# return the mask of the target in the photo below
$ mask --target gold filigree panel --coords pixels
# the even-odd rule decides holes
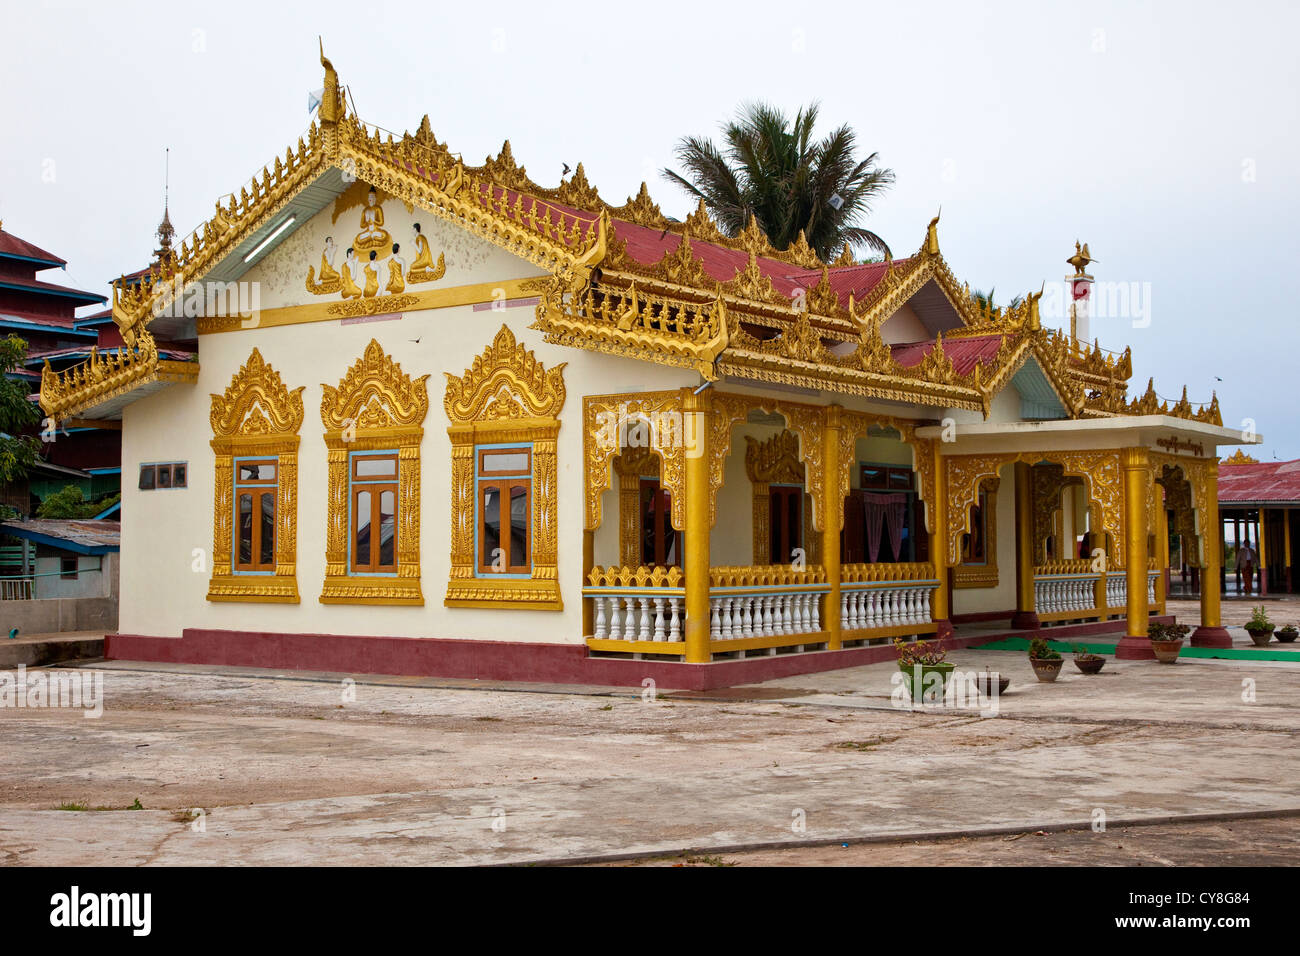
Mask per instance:
[[[566,392],[563,377],[564,363],[547,370],[526,347],[517,342],[511,330],[503,323],[493,342],[460,377],[448,373],[444,402],[452,448],[450,575],[444,605],[450,607],[505,608],[560,611],[563,607],[558,582],[557,438]],[[474,551],[476,445],[518,442],[531,445],[531,480],[530,575],[528,579],[478,576]]]
[[[298,434],[304,415],[301,386],[291,392],[255,347],[246,363],[235,374],[223,395],[211,394],[210,421],[214,436],[210,443],[215,454],[214,479],[213,571],[207,596],[209,601],[291,603],[299,602],[296,575],[297,466]],[[234,459],[245,456],[274,457],[277,461],[275,532],[275,570],[273,574],[234,573]]]
[[[660,485],[671,495],[671,524],[679,531],[685,531],[686,498],[685,487],[685,460],[688,449],[697,449],[701,439],[698,414],[683,412],[681,391],[661,391],[632,395],[622,394],[584,397],[585,530],[594,530],[601,525],[601,496],[610,485],[610,460],[620,455],[653,453],[659,460]]]
[[[985,495],[986,505],[983,510],[985,563],[976,565],[961,563],[953,569],[953,587],[962,589],[996,587],[999,582],[999,574],[997,556],[997,495],[1000,485],[1000,478],[983,478],[980,483],[980,489]]]
[[[322,383],[321,415],[328,460],[326,538],[326,575],[320,603],[422,605],[419,542],[420,514],[420,447],[428,406],[427,375],[412,379],[373,338],[359,360],[349,369],[336,388]],[[398,455],[396,550],[396,575],[351,574],[348,563],[350,473],[349,452],[395,449]]]

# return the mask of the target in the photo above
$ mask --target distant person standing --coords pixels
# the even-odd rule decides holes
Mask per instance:
[[[1237,551],[1236,562],[1236,569],[1242,577],[1245,594],[1251,594],[1253,587],[1253,578],[1255,566],[1257,562],[1257,554],[1247,540]]]

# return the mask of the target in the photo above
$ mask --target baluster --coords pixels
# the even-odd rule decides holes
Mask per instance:
[[[751,595],[741,599],[742,610],[741,613],[741,633],[744,638],[754,637],[752,608],[754,599]]]
[[[649,611],[650,600],[644,597],[639,600],[640,608],[640,624],[639,639],[643,641],[649,641],[652,637],[652,623]]]
[[[793,604],[793,595],[789,594],[783,594],[778,599],[781,610],[781,628],[780,633],[787,635],[795,633],[794,609]]]
[[[670,612],[670,620],[668,640],[672,642],[680,641],[681,637],[679,611],[679,603],[680,599],[676,597],[669,598]]]
[[[714,597],[710,598],[711,620],[710,634],[711,640],[719,640],[721,635],[720,628],[720,609],[721,599]]]
[[[594,637],[597,639],[604,639],[607,635],[607,624],[605,612],[605,598],[602,596],[594,596],[592,599],[594,606],[595,619],[594,622]]]
[[[932,614],[931,596],[932,592],[931,588],[925,586],[922,590],[921,598],[923,609],[923,613],[922,622],[928,622],[933,619]]]
[[[801,593],[794,596],[794,633],[802,634],[808,632],[809,615],[807,609],[807,594]]]
[[[856,628],[854,613],[852,609],[855,592],[848,591],[841,589],[841,597],[840,616],[842,629],[852,629]]]
[[[725,596],[722,600],[721,639],[728,640],[732,638],[732,598]]]
[[[625,639],[630,640],[637,640],[636,619],[636,598],[628,595],[625,599],[624,631]]]
[[[617,640],[622,638],[619,598],[616,596],[609,597],[610,605],[610,626],[609,635],[610,639]]]
[[[812,595],[810,602],[810,630],[813,632],[818,632],[822,630],[820,619],[820,595]]]
[[[664,598],[660,597],[653,598],[655,611],[654,616],[654,627],[653,640],[658,641],[665,641],[664,614]]]
[[[762,605],[763,623],[762,636],[773,636],[777,633],[775,627],[773,609],[775,597],[771,595],[764,595],[761,600]]]

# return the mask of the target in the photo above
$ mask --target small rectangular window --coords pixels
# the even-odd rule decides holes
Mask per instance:
[[[143,490],[151,490],[155,488],[156,466],[152,465],[141,465],[140,468],[138,489]]]
[[[485,477],[528,475],[531,470],[531,449],[524,448],[520,449],[490,450],[480,450],[479,475]]]
[[[353,475],[354,479],[389,478],[395,478],[397,473],[397,457],[390,455],[382,456],[357,456],[353,458]]]
[[[79,560],[77,556],[61,556],[61,579],[77,579],[79,568]]]
[[[156,487],[160,489],[165,488],[170,488],[172,475],[171,465],[158,465],[156,468],[157,475],[156,480]]]
[[[176,488],[181,488],[186,487],[186,475],[187,467],[185,463],[180,463],[172,465],[172,486]]]
[[[276,463],[272,461],[242,461],[237,464],[237,482],[241,484],[252,483],[274,482],[276,478]]]
[[[261,460],[244,460],[235,462],[235,517],[236,551],[234,558],[235,570],[266,573],[275,571],[275,513],[277,492],[275,459]]]

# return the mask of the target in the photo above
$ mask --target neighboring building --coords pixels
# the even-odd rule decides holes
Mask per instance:
[[[1292,567],[1295,563],[1292,543],[1300,543],[1300,460],[1260,462],[1240,451],[1220,463],[1219,497],[1223,540],[1232,542],[1225,565],[1224,586],[1229,593],[1242,593],[1246,588],[1232,558],[1238,545],[1249,543],[1259,556],[1254,590],[1261,594],[1293,591]]]
[[[580,167],[556,189],[536,185],[505,148],[479,168],[465,165],[428,128],[390,140],[346,111],[337,76],[328,62],[319,125],[236,192],[149,277],[114,287],[112,315],[126,348],[42,379],[42,406],[59,420],[121,421],[124,464],[122,614],[110,657],[396,673],[700,687],[859,663],[888,653],[894,636],[962,635],[965,622],[999,620],[1021,629],[1088,621],[1121,637],[1120,656],[1150,656],[1146,625],[1163,608],[1168,548],[1160,506],[1191,539],[1196,562],[1218,575],[1217,502],[1218,446],[1241,444],[1240,432],[1223,427],[1218,408],[1127,394],[1130,360],[1069,335],[1042,327],[1037,293],[1010,309],[981,309],[941,256],[936,217],[914,255],[882,263],[822,262],[803,240],[776,251],[753,222],[739,237],[723,236],[702,207],[684,222],[667,219],[643,190],[620,207],[604,203]],[[1216,590],[1204,595],[1196,644],[1227,647]],[[1076,251],[1070,283],[1080,306],[1089,300],[1088,253]],[[198,351],[198,362],[174,361],[164,344]]]
[[[22,576],[10,576],[0,580],[0,630],[7,632],[15,626],[23,633],[47,633],[63,631],[111,630],[117,627],[119,573],[117,559],[120,547],[120,527],[117,521],[32,519],[0,522],[0,533],[20,541],[28,551],[27,565]]]
[[[37,275],[66,267],[66,261],[6,231],[0,226],[0,335],[17,335],[28,343],[25,367],[11,374],[28,382],[33,393],[39,389],[42,367],[47,364],[57,372],[83,363],[101,343],[104,314],[79,320],[75,314],[77,308],[107,302],[104,296],[49,282]],[[120,432],[118,423],[68,421],[59,432],[45,434],[55,440],[42,443],[41,460],[24,481],[14,482],[2,489],[3,502],[25,514],[33,514],[39,501],[69,485],[78,486],[89,501],[113,494],[118,490],[120,469]],[[117,337],[109,315],[109,339]]]

